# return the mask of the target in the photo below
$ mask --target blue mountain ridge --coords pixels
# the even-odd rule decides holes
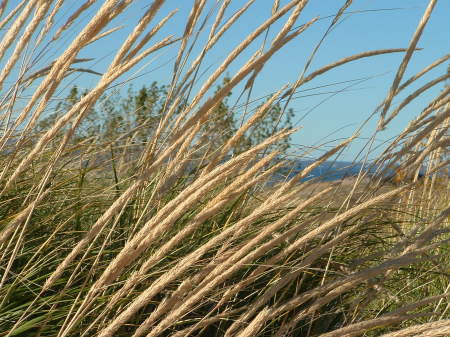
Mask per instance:
[[[347,161],[326,161],[311,171],[308,176],[303,179],[305,181],[315,179],[322,181],[331,181],[340,180],[347,177],[356,176],[362,171],[367,172],[371,175],[375,174],[375,168],[368,163],[365,164],[361,163],[354,163]],[[305,168],[314,162],[314,160],[295,160],[290,162],[291,164],[278,170],[275,174],[273,178],[275,181],[288,180]],[[394,170],[389,170],[386,174],[386,178],[394,175]],[[423,169],[419,174],[422,176],[426,170]]]

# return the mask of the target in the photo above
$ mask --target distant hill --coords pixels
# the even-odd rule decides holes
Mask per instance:
[[[354,163],[346,161],[327,161],[311,171],[308,176],[303,179],[305,181],[310,180],[315,178],[321,181],[330,181],[339,180],[344,178],[358,175],[360,171],[366,171],[370,170],[369,174],[375,173],[374,169],[370,167],[370,163],[363,164],[361,163]],[[314,162],[314,160],[298,160],[292,161],[292,165],[284,167],[276,173],[274,179],[279,181],[280,180],[289,179]],[[394,171],[392,170],[388,172],[387,177],[394,175]],[[424,172],[420,172],[421,176]]]

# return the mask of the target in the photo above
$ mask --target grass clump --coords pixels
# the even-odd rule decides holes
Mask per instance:
[[[206,59],[244,12],[251,11],[251,0],[225,20],[230,1],[217,2],[208,13],[205,1],[194,1],[181,36],[159,36],[175,12],[165,12],[164,0],[153,1],[120,46],[103,74],[74,65],[87,61],[79,56],[84,49],[117,31],[108,27],[127,12],[133,1],[106,0],[95,9],[90,1],[73,10],[62,26],[57,19],[65,1],[32,1],[17,3],[4,17],[0,57],[4,65],[0,78],[1,95],[0,188],[0,336],[357,336],[415,336],[426,330],[429,336],[448,335],[449,305],[449,226],[448,139],[449,117],[448,86],[422,110],[371,165],[370,174],[361,171],[357,177],[327,183],[305,179],[317,167],[340,154],[357,138],[357,132],[284,181],[269,183],[275,174],[288,165],[284,158],[289,142],[292,113],[286,103],[308,82],[334,68],[359,59],[389,53],[405,53],[387,96],[372,117],[380,117],[376,133],[387,127],[400,111],[427,89],[448,79],[448,72],[409,95],[395,108],[391,108],[393,99],[425,73],[449,59],[441,58],[407,81],[403,75],[436,3],[431,0],[407,48],[376,50],[353,55],[311,72],[310,61],[297,81],[278,90],[239,122],[228,103],[231,91],[244,87],[241,97],[250,94],[262,68],[277,53],[318,21],[316,17],[299,26],[297,21],[309,1],[274,2],[272,13],[205,77],[200,76]],[[136,92],[131,89],[124,100],[109,91],[131,70],[156,52],[177,47],[169,84],[160,87],[155,83]],[[100,76],[94,86],[81,93],[75,86],[57,106],[53,102],[75,72]],[[52,63],[37,70],[35,65],[61,41],[70,41]],[[229,70],[260,37],[265,37],[263,47],[234,71]],[[339,23],[352,1],[346,1],[333,18],[325,36]],[[396,168],[403,176],[387,183],[385,174]],[[82,26],[76,24],[93,9],[95,14]],[[204,30],[210,30],[203,45],[197,45]],[[426,168],[421,180],[418,172]],[[278,27],[276,35],[268,32]]]

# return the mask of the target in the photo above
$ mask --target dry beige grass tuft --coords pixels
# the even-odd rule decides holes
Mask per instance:
[[[425,74],[448,61],[449,55],[438,58],[405,82],[401,82],[437,1],[431,0],[407,47],[368,51],[349,56],[315,70],[309,70],[323,39],[316,45],[294,84],[282,86],[257,108],[237,127],[219,145],[205,141],[230,130],[205,129],[231,91],[242,87],[249,100],[255,84],[269,60],[318,22],[318,18],[306,18],[300,27],[299,19],[310,4],[307,0],[274,1],[269,15],[202,78],[205,63],[227,34],[258,2],[248,0],[226,19],[232,1],[194,0],[181,35],[160,35],[178,12],[163,0],[152,1],[116,51],[104,74],[72,65],[90,60],[79,56],[84,48],[118,32],[121,27],[111,27],[136,1],[104,0],[101,4],[88,0],[72,8],[63,0],[23,1],[10,8],[6,0],[0,3],[2,38],[0,45],[0,112],[0,336],[210,336],[378,336],[449,336],[449,237],[450,203],[448,146],[450,121],[449,90],[447,86],[388,144],[370,171],[335,182],[304,181],[311,172],[327,161],[335,158],[358,138],[358,130],[291,178],[270,185],[273,175],[289,164],[275,147],[297,130],[281,129],[248,148],[240,148],[239,143],[265,119],[269,110],[289,101],[305,84],[347,63],[383,54],[405,53],[386,97],[371,118],[378,115],[381,130],[427,90],[443,84],[450,77],[450,71],[420,86],[391,108],[392,102]],[[176,49],[164,101],[151,129],[138,124],[117,135],[78,136],[106,93],[142,61],[170,47]],[[98,82],[43,129],[38,129],[74,72],[99,75]],[[341,21],[353,1],[345,1],[330,23],[324,37]],[[41,59],[53,47],[58,56],[51,62]],[[397,170],[394,179],[386,183],[387,172]],[[262,46],[251,54],[254,44],[262,40]],[[230,79],[220,83],[227,72]],[[80,26],[84,16],[90,20]]]

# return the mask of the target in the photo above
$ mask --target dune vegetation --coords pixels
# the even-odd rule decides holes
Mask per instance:
[[[272,12],[217,63],[207,61],[212,50],[220,47],[225,35],[254,4],[250,0],[235,12],[228,11],[231,1],[193,0],[182,35],[163,35],[176,12],[166,11],[165,0],[149,1],[129,36],[115,45],[114,56],[102,74],[86,66],[81,51],[115,34],[133,0],[86,0],[64,8],[65,0],[1,1],[0,85],[1,132],[0,149],[0,336],[227,336],[397,336],[450,336],[449,169],[449,71],[413,90],[409,89],[424,75],[449,61],[450,55],[439,56],[423,70],[407,79],[404,74],[419,47],[420,39],[437,2],[431,0],[409,41],[399,48],[363,51],[314,70],[308,63],[296,82],[287,84],[243,114],[229,102],[231,92],[251,99],[254,84],[271,58],[317,23],[318,18],[299,17],[309,4],[307,0],[273,1]],[[331,70],[354,61],[391,53],[402,55],[393,81],[386,84],[386,98],[366,116],[379,121],[367,148],[379,132],[388,127],[398,114],[430,88],[441,87],[438,95],[431,99],[375,160],[368,162],[372,169],[349,179],[325,183],[305,179],[313,169],[341,154],[358,136],[358,129],[335,147],[329,147],[311,164],[289,178],[268,184],[274,174],[291,163],[286,153],[292,133],[290,99],[302,87]],[[167,84],[159,85],[149,76],[148,86],[115,99],[113,87],[144,61],[169,47],[177,51],[168,71]],[[88,75],[96,81],[86,91],[73,86],[73,76]],[[336,26],[353,4],[347,0],[329,23],[328,33]],[[44,56],[63,40],[67,44],[50,61]],[[252,56],[245,52],[264,35],[264,44]],[[390,171],[396,170],[395,178],[385,179]],[[89,22],[78,24],[89,13]],[[207,35],[204,41],[198,37],[200,31]]]

